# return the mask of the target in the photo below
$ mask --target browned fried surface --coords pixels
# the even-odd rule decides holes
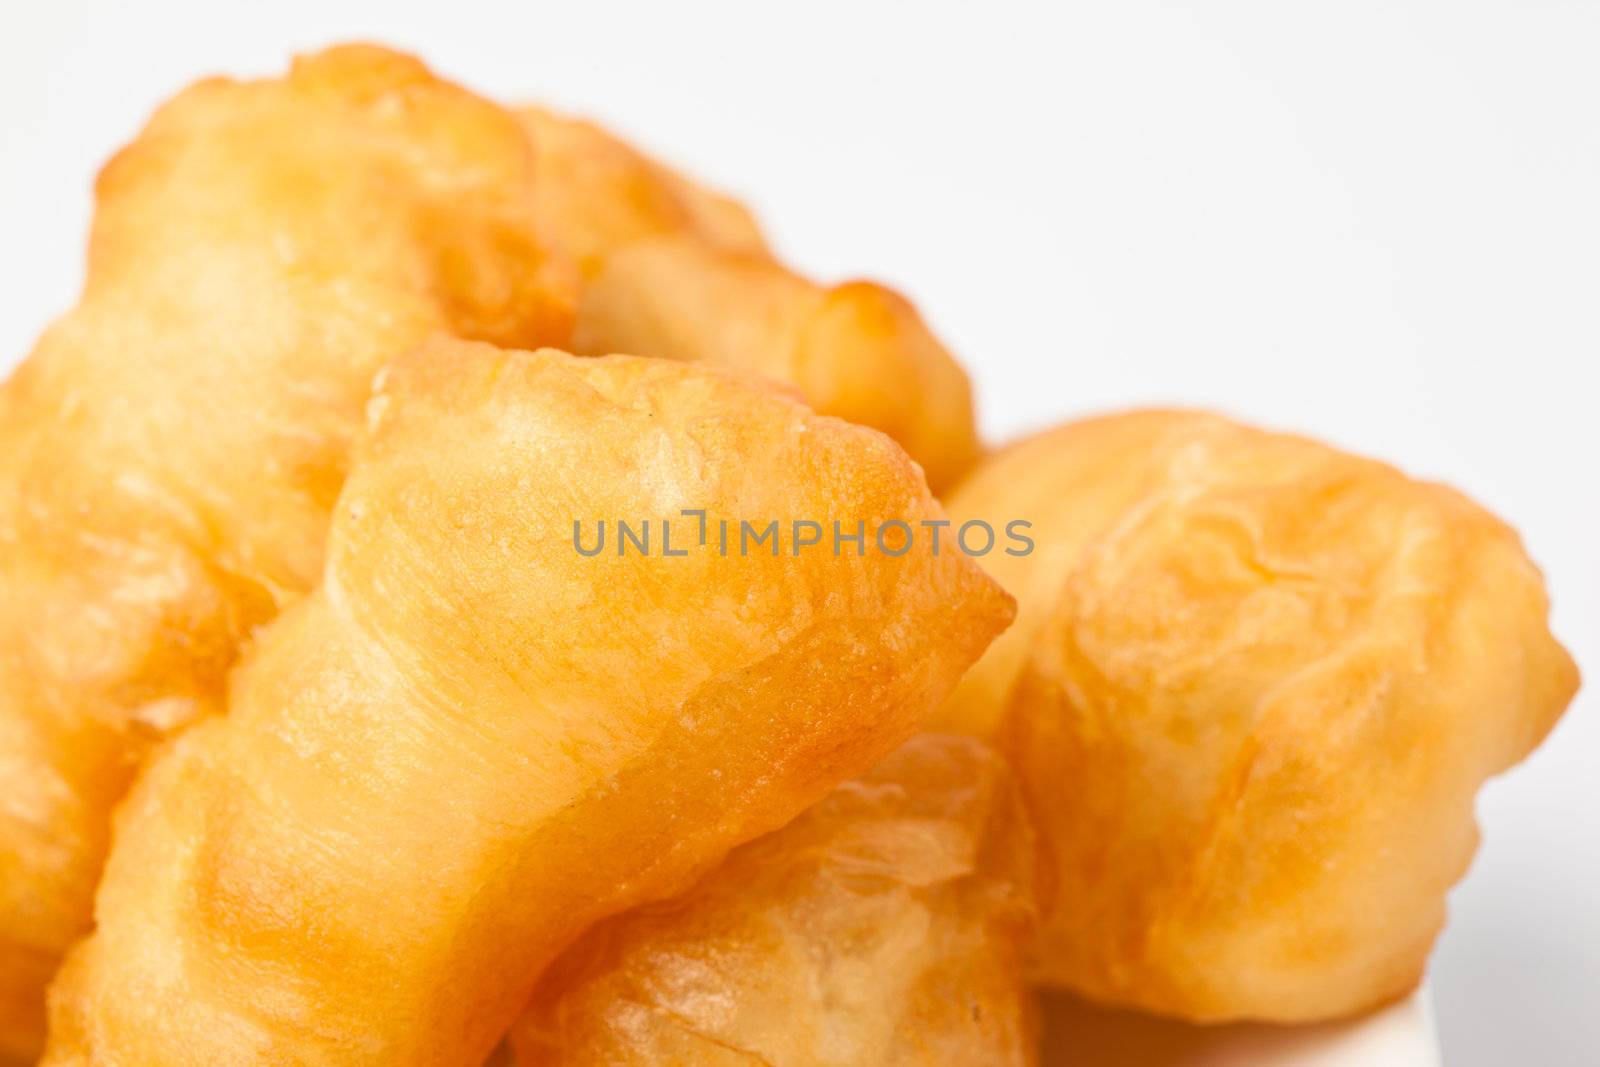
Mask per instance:
[[[246,83],[208,80],[170,102],[100,176],[87,286],[78,307],[52,326],[0,397],[0,775],[0,1048],[24,1053],[39,1043],[42,975],[88,921],[90,896],[106,844],[108,814],[149,742],[218,705],[223,674],[248,631],[308,588],[320,565],[325,528],[375,371],[387,359],[435,330],[529,344],[562,336],[571,296],[550,290],[534,235],[530,161],[524,135],[509,113],[434,78],[415,60],[376,48],[351,47],[303,59],[286,79]]]
[[[841,785],[787,827],[738,849],[685,896],[626,914],[591,931],[553,967],[513,1036],[521,1067],[744,1065],[779,1067],[887,1067],[935,1064],[1018,1067],[1036,1062],[1031,996],[1022,985],[1020,957],[1034,920],[1035,848],[1007,768],[987,747],[971,739],[921,734],[865,776]]]
[[[539,160],[539,196],[549,233],[579,260],[585,277],[573,347],[582,354],[625,353],[750,369],[797,388],[815,409],[888,432],[922,465],[934,490],[945,489],[976,460],[979,451],[968,377],[905,298],[884,286],[864,281],[824,287],[793,273],[767,251],[752,216],[738,202],[695,185],[595,126],[531,108],[522,111]]]
[[[1303,1020],[1351,1014],[1402,994],[1416,982],[1443,917],[1444,893],[1461,875],[1476,843],[1471,800],[1481,781],[1524,757],[1558,718],[1578,683],[1574,664],[1548,631],[1544,584],[1513,531],[1458,493],[1306,440],[1261,432],[1200,413],[1145,412],[1062,426],[991,458],[952,498],[952,518],[1022,516],[1034,520],[1035,554],[984,560],[1021,602],[1019,623],[978,665],[942,718],[982,732],[1003,715],[1002,736],[1058,865],[1059,889],[1037,960],[1041,977],[1098,998],[1191,1018]]]
[[[1009,600],[967,560],[920,545],[905,553],[720,556],[714,542],[683,557],[576,553],[572,522],[705,508],[712,518],[938,516],[915,465],[882,434],[818,416],[786,397],[723,372],[654,360],[592,359],[438,343],[394,366],[372,404],[372,438],[346,484],[333,524],[325,583],[268,630],[232,682],[228,714],[193,727],[153,764],[126,805],[97,903],[98,930],[71,957],[53,989],[50,1064],[163,1065],[194,1063],[454,1064],[481,1061],[524,1005],[541,968],[587,925],[627,907],[678,891],[738,843],[772,829],[903,741],[1010,616]]]

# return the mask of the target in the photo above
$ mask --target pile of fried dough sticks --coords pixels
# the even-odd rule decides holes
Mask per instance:
[[[284,78],[200,82],[165,105],[100,174],[85,290],[0,392],[0,1060],[110,1066],[585,1064],[970,1065],[1038,1062],[1036,988],[1194,1021],[1309,1021],[1361,1013],[1413,988],[1474,845],[1473,793],[1541,741],[1577,689],[1575,665],[1549,632],[1544,584],[1512,530],[1458,493],[1313,442],[1186,411],[1140,411],[1070,423],[993,452],[979,442],[967,377],[904,298],[876,283],[815,284],[776,260],[750,214],[583,121],[490,103],[385,48],[350,45],[299,59]]]

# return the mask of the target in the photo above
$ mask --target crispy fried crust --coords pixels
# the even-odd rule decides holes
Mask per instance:
[[[40,1042],[42,983],[60,952],[83,930],[106,843],[108,813],[149,743],[218,705],[224,672],[247,633],[309,587],[320,565],[325,528],[376,369],[435,330],[526,344],[560,339],[570,323],[570,284],[547,270],[534,234],[530,152],[512,115],[433,77],[416,60],[372,47],[346,47],[298,61],[288,78],[258,82],[204,81],[168,103],[100,175],[86,289],[78,306],[52,326],[0,397],[0,775],[0,1049],[29,1056]]]
[[[739,201],[696,184],[593,123],[530,106],[517,111],[533,142],[538,173],[537,200],[546,225],[587,276],[599,272],[610,253],[636,240],[667,234],[691,234],[708,245],[733,251],[764,254],[768,249],[753,214]]]
[[[1061,581],[1076,565],[1088,545],[1127,514],[1163,480],[1175,450],[1182,448],[1197,416],[1157,410],[1069,423],[992,453],[947,497],[952,525],[982,520],[998,531],[1014,520],[1027,521],[1034,548],[1023,555],[994,550],[982,558],[982,567],[1019,600],[1016,623],[995,640],[930,722],[930,728],[994,738],[1011,688],[1039,630],[1057,606]]]
[[[952,499],[953,520],[1001,514],[1033,518],[1039,549],[1031,557],[995,559],[995,575],[1022,600],[1018,626],[979,665],[942,717],[981,730],[1003,715],[1002,737],[1056,860],[1060,886],[1036,964],[1042,978],[1097,998],[1195,1019],[1307,1020],[1354,1013],[1404,993],[1417,981],[1443,916],[1444,892],[1463,872],[1476,842],[1471,798],[1482,781],[1526,756],[1556,721],[1578,685],[1574,664],[1549,632],[1544,584],[1513,531],[1458,493],[1303,439],[1261,432],[1201,413],[1145,412],[1065,426],[996,455]]]
[[[750,212],[726,196],[702,189],[595,126],[531,107],[522,111],[539,159],[539,194],[549,232],[579,260],[586,280],[573,342],[580,354],[626,353],[750,369],[797,388],[816,410],[874,427],[894,437],[923,467],[934,490],[943,490],[975,462],[979,452],[969,379],[904,297],[881,285],[858,281],[830,287],[815,284],[787,269],[768,252]]]
[[[480,1062],[518,1014],[543,966],[589,924],[632,905],[679,891],[735,844],[772,829],[903,741],[1010,616],[1010,600],[967,559],[920,545],[905,553],[720,556],[712,542],[681,557],[577,553],[572,524],[706,509],[710,517],[921,518],[940,514],[914,464],[886,436],[830,418],[726,372],[633,358],[586,359],[438,343],[391,368],[372,403],[372,436],[347,483],[334,519],[324,585],[271,626],[233,678],[228,713],[189,730],[153,764],[125,806],[97,903],[97,932],[71,956],[53,990],[50,1064],[453,1064]]]
[[[839,786],[788,826],[742,847],[683,897],[622,915],[587,933],[548,973],[512,1038],[519,1067],[697,1067],[713,1064],[797,1067],[1021,1067],[1037,1060],[1031,997],[1022,983],[1021,956],[1033,926],[1038,873],[1033,839],[1006,764],[984,744],[968,738],[920,734],[865,776]]]

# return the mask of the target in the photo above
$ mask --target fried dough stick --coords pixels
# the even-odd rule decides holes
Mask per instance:
[[[971,466],[979,454],[969,381],[906,298],[879,284],[859,281],[828,287],[803,279],[770,256],[748,211],[724,196],[702,190],[596,127],[531,108],[522,112],[537,150],[541,179],[540,195],[550,232],[579,258],[586,278],[573,343],[581,354],[627,353],[687,361],[701,361],[752,370],[797,387],[814,409],[880,429],[899,441],[924,468],[931,486],[940,492]]]
[[[769,251],[754,215],[735,198],[698,185],[595,124],[534,106],[517,109],[533,141],[539,175],[537,199],[546,228],[576,260],[582,274],[591,277],[603,269],[609,254],[636,240],[671,234],[688,234],[714,248],[762,255]]]
[[[1166,481],[1175,459],[1205,417],[1173,411],[1153,410],[1070,422],[991,453],[948,496],[953,525],[981,519],[999,530],[1015,518],[1028,522],[1034,549],[1022,555],[993,550],[982,559],[983,568],[1018,599],[1017,620],[989,646],[930,722],[929,728],[993,739],[1002,721],[1009,695],[1039,631],[1059,604],[1062,581],[1094,542]]]
[[[1017,633],[980,665],[947,719],[988,722],[983,695],[1002,701],[1001,743],[1016,764],[1059,880],[1037,960],[1041,978],[1101,1000],[1197,1020],[1301,1021],[1349,1015],[1401,996],[1417,982],[1444,916],[1444,897],[1475,851],[1472,799],[1481,782],[1524,758],[1556,722],[1578,685],[1574,663],[1549,631],[1544,583],[1513,530],[1458,493],[1301,438],[1272,434],[1199,413],[1142,412],[1067,425],[1011,447],[987,462],[952,496],[952,521],[1006,514],[1033,517],[1036,553],[996,562],[997,576],[1024,601]]]
[[[1020,1067],[1037,1060],[1031,997],[1022,983],[1022,952],[1033,927],[1037,872],[1034,845],[1012,778],[1000,756],[971,738],[919,734],[868,774],[841,785],[783,829],[741,847],[683,897],[627,913],[587,932],[548,972],[512,1037],[518,1067],[702,1067],[760,1064],[784,1067]]]
[[[267,630],[231,682],[228,713],[190,729],[151,765],[125,805],[96,905],[97,931],[71,955],[53,989],[49,1065],[430,1064],[480,1063],[523,1008],[541,969],[585,927],[625,908],[679,891],[734,845],[772,829],[901,743],[1010,616],[1010,600],[969,560],[916,541],[904,554],[719,552],[719,521],[920,519],[940,514],[914,464],[886,436],[811,412],[767,386],[717,370],[627,357],[589,359],[440,342],[394,365],[372,401],[372,430],[334,514],[324,584]],[[652,555],[610,542],[597,556],[582,555],[598,520],[676,518],[682,509],[704,509],[711,535],[701,545],[692,522],[652,530]]]
[[[560,339],[570,320],[570,294],[544,264],[534,231],[531,160],[522,128],[508,112],[433,77],[414,59],[375,48],[348,46],[298,61],[286,79],[243,83],[214,79],[190,88],[164,107],[100,175],[86,286],[79,305],[50,328],[0,396],[0,1031],[0,1049],[30,1057],[41,1039],[43,985],[60,952],[85,929],[111,810],[148,744],[217,705],[225,671],[247,633],[314,582],[327,522],[376,369],[435,330],[526,345]]]

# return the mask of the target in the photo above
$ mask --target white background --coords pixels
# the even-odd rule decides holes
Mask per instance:
[[[354,36],[417,49],[441,71],[496,95],[545,99],[602,117],[656,151],[752,200],[791,261],[825,278],[868,273],[909,291],[973,371],[991,438],[1105,408],[1157,402],[1210,405],[1265,424],[1305,431],[1460,486],[1518,525],[1551,580],[1557,629],[1592,676],[1600,677],[1600,373],[1600,6],[1590,3],[1106,3],[1070,5],[641,3],[635,6],[389,2],[353,5],[283,0],[231,10],[215,2],[79,3],[8,5],[0,44],[0,370],[22,356],[45,320],[69,305],[79,282],[92,172],[160,100],[199,74],[275,72],[292,51]],[[1594,1064],[1600,1051],[1600,708],[1585,693],[1541,753],[1482,795],[1485,848],[1460,891],[1433,969],[1446,1061],[1453,1067]]]

